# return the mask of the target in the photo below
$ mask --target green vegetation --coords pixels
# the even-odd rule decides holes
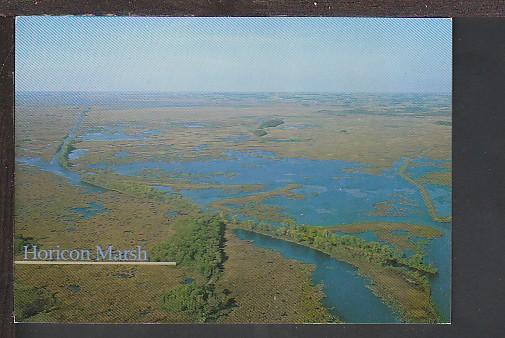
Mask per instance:
[[[443,235],[441,231],[429,226],[425,226],[415,225],[404,223],[365,223],[361,224],[344,225],[327,228],[324,229],[331,231],[337,231],[351,233],[360,233],[368,231],[386,231],[390,232],[399,230],[400,231],[406,231],[418,237],[426,238],[431,239],[439,237]]]
[[[253,132],[256,136],[260,137],[264,136],[268,134],[265,130],[261,129],[257,129]]]
[[[162,308],[170,312],[185,312],[196,320],[201,322],[214,321],[231,310],[234,305],[234,299],[227,297],[228,291],[216,288],[215,284],[221,275],[225,258],[224,251],[224,236],[225,224],[223,220],[216,216],[202,216],[195,218],[187,218],[178,228],[176,234],[164,242],[153,248],[150,255],[153,261],[176,261],[178,265],[195,270],[204,277],[205,282],[199,284],[195,282],[183,285],[169,291],[162,297]]]
[[[284,121],[280,119],[272,119],[265,121],[260,124],[259,129],[276,127],[284,123]]]
[[[412,237],[411,235],[400,233],[402,234],[398,234],[390,231],[373,231],[376,235],[378,240],[388,243],[396,247],[401,250],[410,250],[417,253],[424,255],[424,252],[422,246],[415,242],[411,241]]]
[[[202,322],[214,321],[229,312],[235,304],[234,299],[227,296],[229,292],[225,289],[216,289],[215,284],[221,274],[225,257],[223,248],[225,223],[216,216],[206,216],[199,214],[199,208],[194,206],[179,195],[175,194],[168,195],[164,192],[152,187],[148,184],[109,173],[104,173],[100,175],[82,175],[81,179],[87,183],[138,198],[144,198],[162,202],[168,202],[178,210],[185,210],[185,216],[189,213],[193,215],[184,217],[177,228],[176,234],[152,249],[150,253],[151,260],[158,261],[172,260],[177,262],[179,266],[184,266],[199,273],[204,279],[205,283],[198,283],[194,282],[174,288],[165,293],[162,299],[162,309],[169,312],[183,312],[195,320]]]
[[[173,188],[174,191],[187,190],[221,189],[225,191],[248,192],[253,192],[262,189],[264,185],[258,184],[224,184],[196,183],[186,182],[171,178],[163,179],[159,178],[155,179],[148,179],[133,177],[127,177],[107,172],[101,172],[99,175],[95,174],[81,174],[81,180],[89,184],[115,191],[133,195],[142,196],[146,198],[153,198],[161,201],[165,201],[174,198],[175,194],[168,198],[166,192],[156,188],[158,186]]]
[[[306,226],[274,227],[264,224],[249,222],[247,229],[307,246],[326,253],[334,257],[355,257],[364,258],[366,261],[384,266],[403,267],[423,273],[436,274],[437,269],[431,265],[423,263],[422,259],[415,255],[408,258],[400,251],[392,248],[388,245],[381,244],[377,242],[369,242],[358,237],[346,235],[342,236],[336,236],[329,230]]]
[[[224,231],[225,225],[223,221],[216,216],[202,216],[195,219],[187,219],[184,225],[178,228],[176,234],[171,237],[166,241],[153,248],[150,255],[151,259],[155,261],[176,261],[178,265],[193,267],[208,280],[212,280],[216,278],[221,270],[224,259],[223,244],[224,246]]]
[[[15,315],[17,321],[23,321],[40,313],[50,310],[54,304],[54,300],[51,294],[46,290],[44,288],[28,287],[18,282],[14,283],[14,291]]]
[[[81,174],[81,181],[85,182],[85,183],[109,190],[117,192],[137,198],[151,199],[160,202],[165,202],[170,203],[171,208],[178,210],[184,210],[185,213],[192,211],[198,211],[199,208],[178,194],[167,194],[165,192],[155,188],[150,185],[134,179],[124,177],[110,173],[103,173],[99,174]]]
[[[95,110],[84,124],[88,132],[98,124],[125,126],[127,133],[140,134],[149,129],[160,128],[160,135],[139,141],[88,141],[80,139],[77,145],[64,134],[70,125],[69,107],[37,107],[36,115],[31,107],[20,107],[16,128],[20,143],[18,156],[37,157],[49,161],[58,147],[59,163],[79,173],[83,181],[112,191],[101,194],[89,194],[64,182],[61,177],[42,172],[18,177],[16,213],[17,230],[24,234],[15,237],[15,249],[19,255],[24,245],[71,244],[77,241],[86,245],[98,241],[126,244],[141,240],[158,260],[177,260],[180,269],[137,268],[125,279],[115,277],[124,273],[113,268],[96,268],[48,267],[48,273],[38,274],[29,266],[17,267],[16,304],[17,319],[36,321],[50,316],[61,321],[140,322],[226,321],[233,316],[235,322],[268,322],[272,320],[287,322],[321,322],[323,307],[310,282],[311,266],[288,261],[270,251],[258,249],[237,239],[234,251],[227,245],[226,274],[222,271],[225,258],[223,233],[225,225],[221,218],[201,215],[200,208],[179,194],[177,190],[196,189],[217,189],[253,192],[261,189],[260,185],[238,185],[202,184],[195,173],[152,173],[157,169],[146,169],[140,177],[127,177],[89,168],[90,163],[112,164],[151,161],[184,161],[198,159],[222,159],[224,150],[248,151],[252,149],[275,152],[281,158],[298,158],[353,161],[371,165],[357,170],[377,174],[398,160],[420,152],[433,159],[450,158],[450,122],[437,111],[450,112],[450,96],[444,111],[437,102],[421,105],[418,111],[427,112],[424,118],[416,118],[398,113],[387,107],[387,100],[378,103],[357,97],[353,99],[352,108],[347,104],[306,106],[302,103],[272,102],[249,107],[233,106],[228,101],[221,107],[214,105],[189,110],[136,108]],[[423,254],[417,251],[410,257],[387,245],[362,240],[354,236],[337,236],[328,229],[297,226],[278,207],[267,204],[265,200],[272,197],[303,198],[290,188],[215,201],[214,206],[232,219],[235,214],[262,221],[293,226],[263,228],[263,225],[235,224],[270,236],[307,246],[354,265],[370,283],[370,288],[388,304],[399,307],[404,320],[410,322],[432,322],[437,320],[431,308],[429,277],[437,270],[423,262]],[[431,230],[396,228],[369,224],[379,239],[394,244],[398,249],[410,248],[412,236],[428,239],[439,236]],[[62,211],[95,199],[103,201],[110,211],[96,219],[86,220],[66,216]],[[428,173],[414,181],[429,209],[429,197],[423,193],[423,184],[450,184],[450,173]],[[376,205],[375,216],[400,216],[406,211],[385,202]],[[68,157],[74,147],[89,149],[89,156],[71,162]],[[189,121],[197,121],[210,118],[206,128],[173,128]],[[302,126],[310,124],[310,128],[276,128],[285,121],[270,118],[272,114],[285,117],[290,124]],[[230,139],[239,132],[257,135],[240,141]],[[67,285],[82,285],[83,292],[74,295]],[[126,158],[116,158],[113,154],[126,149],[130,155]],[[196,152],[191,150],[201,144],[209,144],[208,150]],[[174,188],[174,193],[160,191],[155,184]],[[351,225],[343,232],[360,233],[355,225]],[[235,306],[233,296],[240,305],[228,316],[224,316]],[[188,275],[192,277],[190,283],[182,283]],[[312,110],[326,107],[317,114]],[[429,214],[438,216],[432,207]],[[98,288],[104,292],[88,292]]]
[[[345,225],[328,228],[326,230],[344,233],[362,233],[371,231],[376,235],[379,240],[392,244],[401,250],[411,250],[417,253],[423,254],[422,244],[417,241],[412,241],[413,237],[428,239],[431,239],[443,236],[442,232],[432,227],[415,225],[404,223],[366,223],[360,224]]]
[[[95,175],[85,174],[81,176],[81,180],[89,184],[110,190],[127,194],[128,195],[152,199],[159,201],[164,201],[168,200],[166,193],[160,190],[154,188],[149,185],[131,180],[122,179],[116,175],[110,175],[106,174],[102,175]]]
[[[262,221],[267,221],[279,223],[285,223],[293,221],[292,219],[283,214],[280,207],[264,204],[263,201],[272,197],[281,196],[292,199],[304,199],[304,195],[293,192],[293,190],[297,189],[301,186],[297,184],[289,184],[284,187],[279,188],[275,190],[239,197],[227,198],[215,201],[210,205],[214,208],[230,216],[242,215],[254,219]]]
[[[431,173],[427,173],[420,177],[418,180],[421,184],[431,184],[447,186],[451,186],[452,184],[452,173],[450,172],[433,172]]]
[[[220,292],[216,291],[215,287],[207,285],[198,286],[193,283],[189,284],[183,285],[171,290],[163,296],[162,303],[162,308],[167,311],[172,312],[183,312],[190,316],[199,322],[204,322],[215,321],[222,316],[228,313],[235,306],[234,299],[227,297],[226,292]]]
[[[14,253],[17,254],[22,254],[24,246],[28,246],[30,247],[34,245],[40,246],[35,242],[35,241],[33,237],[26,237],[21,234],[16,234],[14,240]]]
[[[407,174],[407,169],[410,165],[410,161],[408,159],[401,167],[399,171],[399,175],[407,181],[417,187],[421,194],[424,202],[432,219],[437,222],[445,223],[449,223],[453,220],[451,216],[442,217],[438,215],[432,200],[429,193],[425,187],[424,187],[423,183],[412,178]]]
[[[221,184],[199,183],[186,183],[180,182],[168,183],[160,181],[158,182],[154,181],[149,181],[144,183],[155,186],[160,186],[169,187],[177,191],[182,190],[193,190],[216,189],[221,189],[225,191],[250,192],[253,192],[261,189],[264,186],[260,184]]]
[[[252,222],[235,223],[235,226],[276,238],[300,244],[322,252],[338,260],[354,265],[360,273],[372,280],[371,289],[387,303],[401,313],[403,320],[407,322],[428,322],[433,323],[439,320],[431,300],[430,277],[437,273],[437,269],[431,265],[424,263],[422,255],[417,253],[410,257],[406,257],[401,251],[376,242],[369,242],[354,236],[336,236],[331,231],[321,228],[295,225],[278,227]]]
[[[266,135],[269,133],[263,129],[276,127],[284,123],[284,121],[280,119],[271,119],[261,123],[257,129],[253,132],[255,136],[261,137]]]
[[[61,155],[59,159],[59,162],[63,167],[68,168],[70,165],[69,159],[68,157],[71,152],[75,149],[73,140],[68,142],[64,141],[61,145],[59,150],[61,150]]]
[[[397,207],[390,201],[383,201],[374,204],[374,210],[370,212],[369,211],[369,215],[374,216],[381,216],[398,217],[405,216],[405,211],[401,208]]]

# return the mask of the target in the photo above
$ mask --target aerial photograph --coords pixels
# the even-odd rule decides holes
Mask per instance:
[[[451,323],[452,131],[452,21],[448,19],[338,18],[56,17],[17,17],[15,55],[15,255],[14,276],[15,317],[17,322],[116,323]]]

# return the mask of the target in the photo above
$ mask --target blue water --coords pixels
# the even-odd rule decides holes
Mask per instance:
[[[189,278],[185,278],[183,281],[183,284],[192,284],[194,282],[193,278],[187,277]]]
[[[77,213],[84,219],[89,219],[93,217],[98,214],[102,213],[108,210],[108,209],[104,207],[102,203],[96,202],[90,202],[86,207],[78,208],[71,208],[72,211]]]
[[[450,322],[451,318],[451,259],[452,255],[451,250],[451,225],[432,222],[428,224],[443,232],[443,237],[430,240],[424,248],[427,255],[425,259],[428,263],[432,264],[438,269],[438,273],[431,279],[432,295],[437,310],[443,322]],[[437,213],[441,217],[452,216],[452,191],[451,187],[426,183],[424,186],[430,195]],[[436,172],[448,172],[447,161],[430,159],[422,157],[412,160],[413,166],[409,167],[407,172],[412,178],[417,179],[426,174]]]
[[[389,169],[384,170],[378,174],[370,174],[363,170],[367,167],[361,164],[334,160],[312,160],[300,158],[280,158],[275,153],[258,151],[242,152],[229,151],[225,154],[228,158],[187,162],[164,162],[160,161],[111,165],[96,164],[92,167],[112,170],[120,175],[135,175],[146,168],[163,170],[171,174],[186,174],[195,175],[191,182],[202,183],[233,184],[263,184],[263,191],[270,191],[284,187],[288,184],[297,184],[301,186],[292,192],[304,195],[302,200],[278,196],[267,199],[264,203],[280,207],[282,211],[294,219],[299,224],[323,226],[369,222],[401,222],[431,226],[440,230],[445,234],[442,238],[431,240],[425,248],[427,260],[436,266],[439,272],[433,279],[433,298],[442,318],[447,321],[450,316],[450,291],[451,287],[450,258],[450,224],[441,224],[433,221],[417,188],[401,177],[398,172],[405,160],[398,161]],[[181,190],[182,195],[205,208],[214,201],[226,198],[243,196],[257,192],[239,192],[220,189]],[[435,207],[440,216],[451,215],[451,187],[426,184],[426,188],[432,196]],[[425,173],[443,170],[444,161],[430,161],[419,159],[412,174],[417,177]],[[401,214],[385,216],[373,214],[375,203],[389,201]],[[357,235],[367,240],[377,240],[373,233],[365,233]],[[402,200],[408,200],[407,204],[402,204]]]
[[[164,214],[167,216],[170,220],[170,218],[174,218],[178,216],[179,214],[179,212],[175,211],[169,211]]]
[[[400,321],[397,315],[387,306],[378,299],[367,286],[367,280],[357,274],[355,268],[348,264],[336,260],[316,250],[303,246],[240,229],[236,229],[234,233],[242,240],[251,240],[255,246],[276,251],[288,259],[294,259],[309,264],[315,264],[315,270],[312,275],[313,285],[322,284],[325,295],[324,302],[328,309],[339,318],[346,322],[357,323],[396,323]]]
[[[173,192],[174,191],[171,187],[165,186],[155,186],[153,187],[164,192],[169,193]]]
[[[154,136],[160,134],[160,130],[155,129],[143,131],[142,133],[128,133],[123,130],[123,126],[118,124],[119,125],[105,126],[96,128],[89,130],[85,133],[79,136],[79,139],[85,141],[128,141],[143,140],[147,136]]]
[[[119,131],[114,132],[91,132],[81,135],[79,138],[84,141],[123,141],[140,140],[143,138],[140,136],[130,135]]]
[[[187,122],[182,124],[182,126],[185,128],[204,128],[208,126],[208,124],[200,122]]]
[[[224,140],[227,142],[235,144],[242,143],[244,143],[250,140],[252,136],[248,135],[242,134],[240,135],[235,135],[227,137]]]
[[[448,172],[448,169],[434,166],[414,166],[408,168],[407,173],[410,177],[414,179],[418,179],[422,176],[426,174],[435,172],[438,173]]]
[[[94,193],[97,192],[103,192],[105,189],[90,185],[80,180],[80,175],[60,165],[59,161],[62,155],[64,147],[66,146],[75,139],[78,131],[84,119],[89,111],[89,109],[85,109],[80,113],[74,126],[69,130],[68,134],[64,139],[62,144],[52,157],[50,161],[46,161],[40,158],[25,158],[21,157],[16,159],[17,162],[36,167],[41,170],[63,177],[69,181],[71,185],[83,187],[86,192]]]
[[[74,161],[80,158],[84,155],[88,153],[89,150],[87,149],[74,149],[76,150],[72,150],[68,155],[69,160]]]
[[[436,211],[438,215],[444,217],[451,216],[452,212],[452,199],[451,201],[452,192],[451,188],[446,186],[431,184],[424,184],[425,187],[429,193],[431,197]]]
[[[438,312],[442,320],[442,322],[449,323],[451,319],[451,263],[452,259],[451,244],[451,228],[444,225],[442,226],[434,226],[439,230],[443,232],[443,236],[439,238],[431,239],[425,247],[426,257],[426,262],[432,264],[438,269],[438,273],[431,279],[432,293],[432,297]]]
[[[184,197],[189,199],[196,203],[204,208],[208,206],[211,203],[220,199],[218,196],[222,196],[229,195],[222,189],[204,189],[200,190],[181,190],[180,192]],[[238,194],[234,194],[235,197]]]
[[[193,147],[192,150],[194,152],[200,152],[208,149],[209,148],[208,144],[200,144],[198,145]]]
[[[121,151],[114,153],[114,155],[113,156],[117,158],[127,158],[129,156],[129,152],[127,151]]]
[[[262,192],[282,188],[291,183],[301,185],[293,191],[304,196],[303,200],[292,199],[282,196],[270,198],[265,203],[277,206],[299,223],[322,226],[377,221],[405,222],[432,226],[445,233],[442,238],[432,240],[426,245],[427,261],[435,265],[440,272],[433,278],[433,298],[442,317],[447,322],[450,318],[450,246],[451,240],[450,225],[433,222],[417,189],[400,177],[398,171],[404,160],[397,161],[393,167],[375,175],[366,173],[362,164],[334,160],[326,161],[297,158],[281,158],[274,153],[262,151],[239,152],[231,151],[225,153],[226,158],[188,162],[170,162],[156,161],[109,165],[99,163],[89,166],[93,168],[109,169],[121,175],[136,175],[145,169],[161,169],[170,174],[185,174],[194,175],[191,181],[195,183],[238,184],[263,184]],[[80,181],[79,174],[59,166],[62,148],[48,162],[38,158],[17,158],[18,162],[28,164],[66,178],[71,184],[84,187],[89,191],[104,191],[99,188],[90,186]],[[205,208],[215,200],[252,194],[257,192],[244,192],[221,189],[200,189],[196,190],[182,190],[182,194]],[[426,188],[432,196],[437,212],[442,216],[451,215],[451,188],[427,184]],[[307,262],[311,260],[317,265],[314,280],[327,281],[326,285],[331,285],[332,278],[339,278],[331,275],[333,259],[327,257],[330,261],[312,259],[310,251],[295,251],[302,252],[296,259]],[[84,134],[82,139],[93,140],[111,140],[138,139],[148,135],[157,135],[156,131],[139,136],[122,133],[120,126],[113,129],[105,129]],[[423,159],[413,160],[417,166],[409,169],[409,174],[418,177],[428,172],[441,171],[446,163]],[[397,208],[402,210],[402,216],[373,216],[374,204],[388,200]],[[87,111],[83,111],[64,141],[64,145],[74,140]],[[354,290],[354,284],[363,286],[366,281],[354,274],[360,282],[349,279],[349,284],[338,290],[348,290],[349,296],[358,291]],[[340,317],[352,323],[355,309],[351,306],[349,314],[344,307],[340,308]],[[337,291],[325,286],[328,302],[335,297],[341,297]],[[82,210],[83,217],[91,217],[97,206],[90,206],[88,210]],[[190,122],[182,126],[188,128],[204,128],[205,124]],[[285,242],[271,239],[269,246],[283,248]],[[377,240],[372,232],[358,235],[366,240]],[[122,151],[114,155],[120,158],[129,156],[128,152]],[[370,310],[370,316],[378,316],[375,305]],[[399,202],[406,198],[412,202],[404,206]],[[171,189],[166,187],[156,187],[171,194]],[[72,152],[75,159],[83,153]],[[347,304],[341,300],[333,304]],[[314,250],[301,247],[301,250]]]
[[[161,131],[157,129],[153,129],[151,130],[147,130],[142,133],[145,135],[160,135]]]
[[[293,124],[285,123],[281,125],[275,128],[277,128],[287,130],[294,129],[298,130],[305,129],[314,128],[315,126],[316,125],[308,124]]]
[[[292,199],[281,196],[269,198],[265,203],[281,207],[283,211],[295,219],[297,223],[324,226],[362,222],[382,221],[401,222],[410,222],[416,224],[431,224],[432,220],[417,189],[399,175],[398,170],[403,162],[399,161],[390,169],[385,170],[378,175],[369,174],[360,169],[366,168],[361,164],[335,160],[312,160],[300,158],[279,158],[275,153],[265,152],[226,152],[227,158],[184,162],[172,162],[154,161],[107,165],[100,163],[89,165],[92,169],[109,169],[121,175],[135,176],[145,169],[154,169],[163,170],[172,175],[193,175],[191,181],[195,183],[224,184],[262,184],[264,192],[282,188],[289,184],[298,184],[302,186],[293,192],[305,195],[303,200]],[[244,195],[239,192],[227,191],[220,189],[203,189],[182,192],[203,207],[216,200]],[[403,211],[401,216],[381,216],[372,214],[375,203],[389,201],[398,209]],[[450,205],[450,192],[446,196],[442,196],[438,205]],[[402,198],[411,201],[413,205],[404,205],[400,203]]]

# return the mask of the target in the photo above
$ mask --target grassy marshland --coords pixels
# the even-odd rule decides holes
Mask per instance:
[[[306,226],[274,227],[253,222],[242,222],[234,225],[253,231],[280,239],[304,245],[329,255],[334,258],[354,265],[362,275],[370,279],[372,290],[387,303],[401,314],[402,319],[407,322],[425,322],[434,323],[438,321],[438,316],[431,300],[429,276],[437,273],[436,268],[423,262],[422,254],[415,254],[408,258],[400,252],[386,245],[374,242],[369,242],[353,236],[345,236],[339,237],[335,236],[328,230]]]

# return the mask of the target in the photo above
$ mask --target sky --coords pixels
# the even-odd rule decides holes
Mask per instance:
[[[16,21],[16,42],[15,85],[17,91],[134,91],[167,92],[382,92],[450,93],[452,80],[452,23],[450,19],[306,18],[210,18],[74,17],[47,17],[18,17]]]

